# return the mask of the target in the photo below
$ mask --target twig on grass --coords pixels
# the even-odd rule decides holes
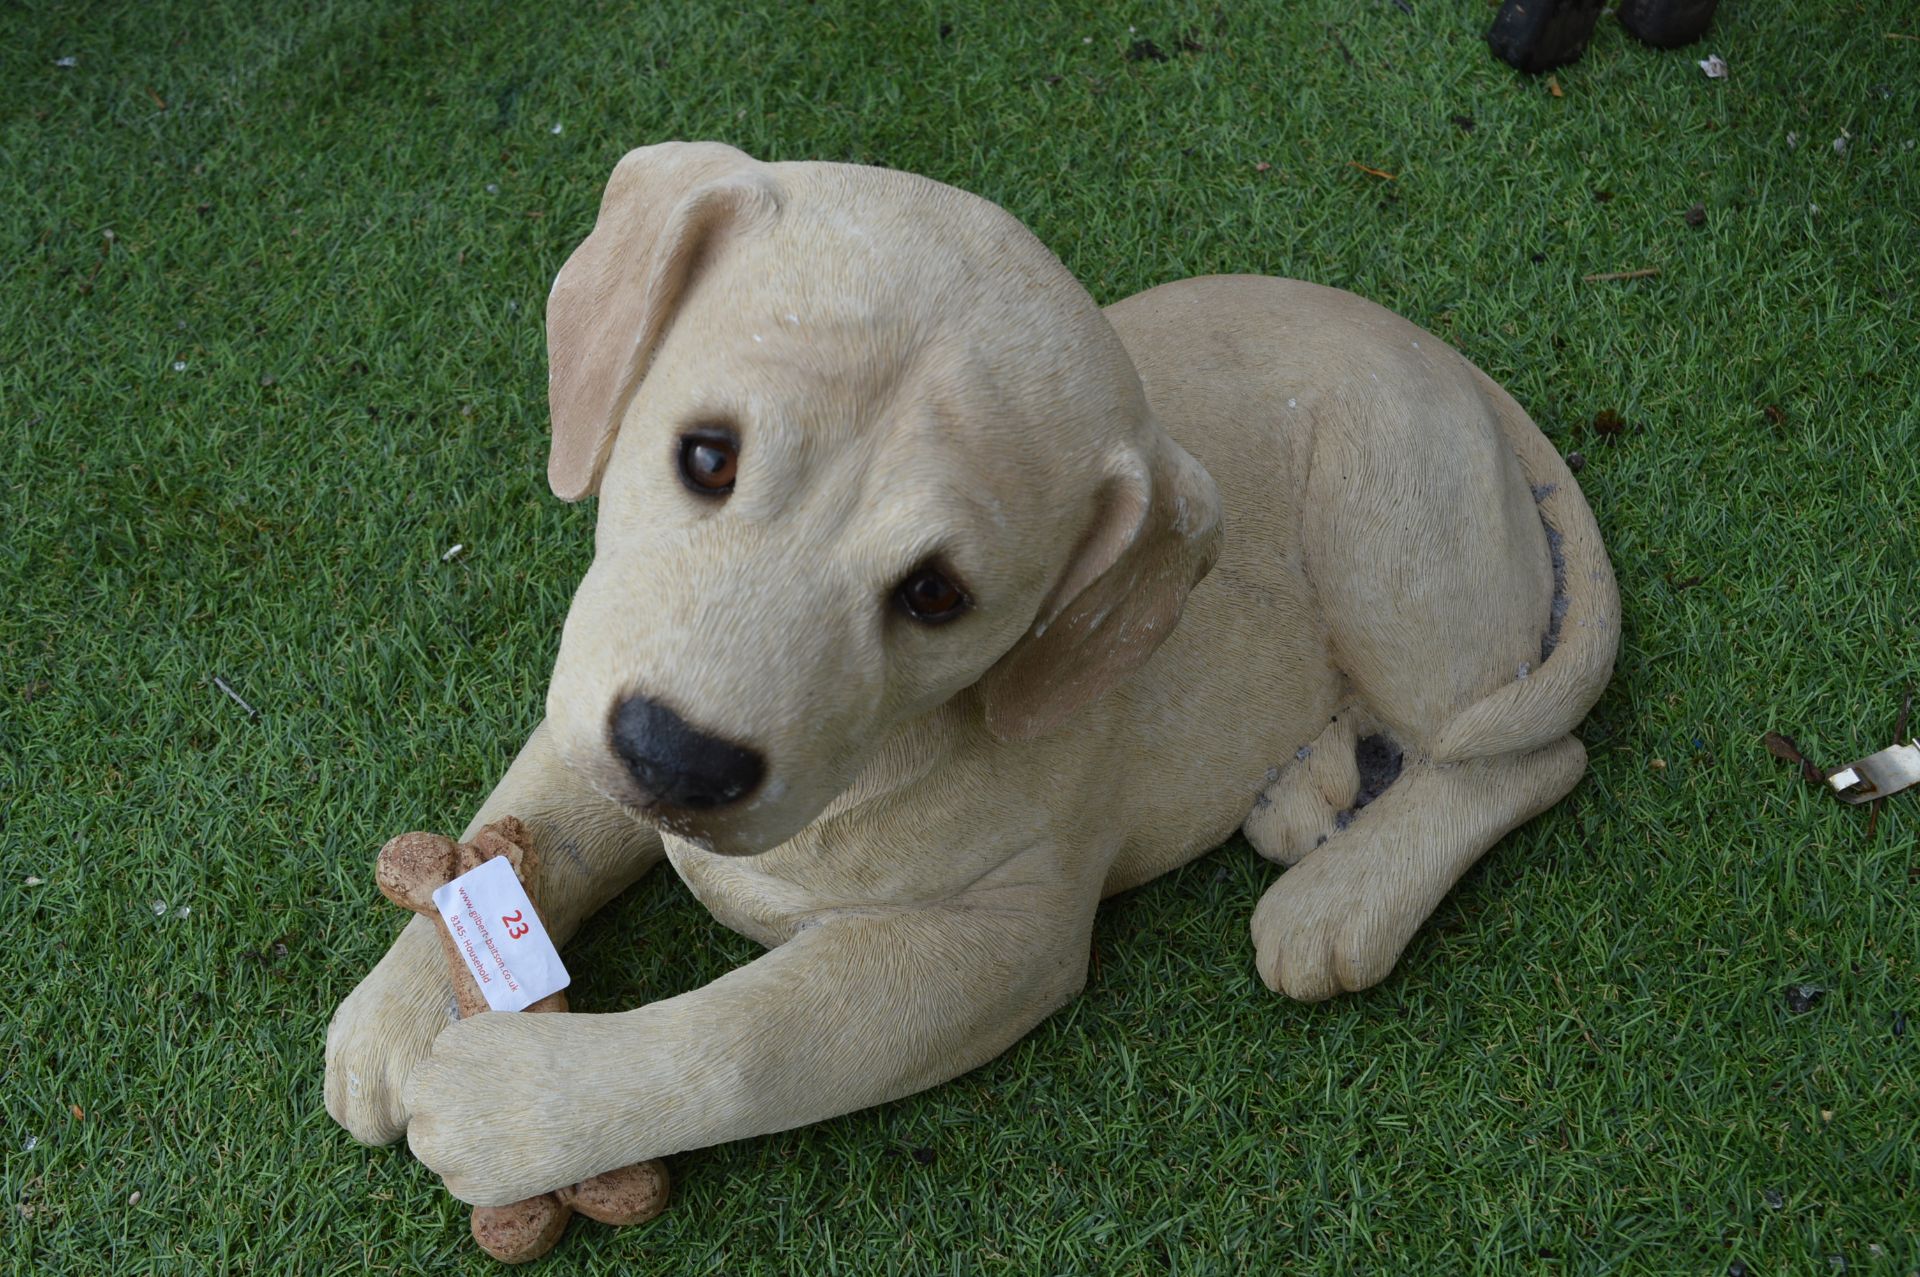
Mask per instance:
[[[1355,65],[1355,59],[1341,38],[1336,28],[1330,24],[1325,28],[1349,67]]]
[[[258,721],[260,715],[259,710],[252,706],[244,699],[219,675],[213,675],[212,680],[216,687],[239,706],[248,716],[251,721]]]
[[[1808,784],[1823,785],[1826,779],[1826,772],[1804,756],[1793,738],[1774,731],[1768,731],[1762,739],[1769,753],[1779,760],[1798,766]]]

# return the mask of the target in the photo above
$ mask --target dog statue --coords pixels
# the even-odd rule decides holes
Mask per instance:
[[[1559,456],[1508,394],[1443,342],[1368,301],[1309,283],[1257,277],[1202,277],[1155,288],[1102,311],[1034,235],[990,202],[905,172],[823,163],[762,163],[719,143],[667,143],[630,152],[611,175],[594,229],[558,274],[549,301],[551,489],[568,502],[598,494],[595,556],[567,615],[543,719],[468,828],[517,814],[544,856],[555,941],[664,858],[715,917],[771,951],[709,985],[618,1014],[483,1015],[447,1027],[448,973],[430,922],[415,919],[332,1019],[325,1099],[334,1118],[369,1144],[399,1137],[466,1202],[502,1204],[634,1162],[819,1121],[934,1086],[995,1057],[1083,988],[1097,903],[1198,857],[1236,832],[1287,869],[1251,913],[1256,968],[1270,987],[1309,1001],[1378,983],[1448,889],[1495,841],[1569,792],[1586,762],[1573,731],[1609,679],[1619,632],[1617,588],[1591,512]]]

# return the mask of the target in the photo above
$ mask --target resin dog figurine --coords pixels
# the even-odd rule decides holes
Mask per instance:
[[[717,918],[771,951],[707,986],[618,1014],[484,1015],[447,1027],[448,974],[430,923],[417,919],[337,1012],[328,1035],[326,1095],[330,1113],[367,1143],[399,1137],[465,1201],[501,1204],[634,1162],[817,1121],[936,1085],[994,1057],[1082,989],[1096,904],[1202,854],[1239,830],[1286,870],[1251,911],[1255,962],[1267,985],[1310,1001],[1379,982],[1444,893],[1498,838],[1565,795],[1585,768],[1574,730],[1609,678],[1618,636],[1618,592],[1591,513],[1559,456],[1507,394],[1440,340],[1361,298],[1305,283],[1253,277],[1187,279],[1099,309],[1042,243],[992,203],[916,176],[848,165],[757,162],[729,146],[655,145],[626,155],[610,179],[594,229],[558,274],[549,303],[551,488],[566,501],[598,493],[595,556],[566,617],[545,716],[470,826],[518,814],[546,859],[549,923],[556,940],[664,858]]]

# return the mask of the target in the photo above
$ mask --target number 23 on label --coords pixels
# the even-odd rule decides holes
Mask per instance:
[[[502,924],[506,926],[509,939],[518,939],[528,935],[531,926],[523,920],[523,911],[516,910],[501,917]]]

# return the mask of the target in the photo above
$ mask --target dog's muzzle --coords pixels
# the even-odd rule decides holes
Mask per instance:
[[[698,730],[667,706],[639,694],[616,703],[610,718],[611,745],[642,793],[642,806],[662,805],[687,810],[708,811],[740,801],[758,786],[765,774],[765,761],[760,753]]]

